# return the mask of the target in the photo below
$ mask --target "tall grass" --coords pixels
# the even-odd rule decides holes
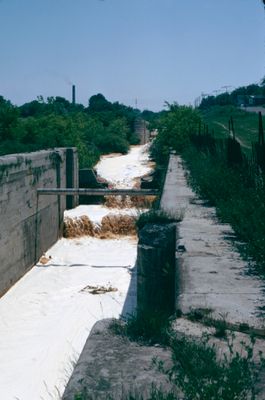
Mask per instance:
[[[258,386],[261,371],[264,370],[264,357],[261,355],[258,363],[254,362],[253,357],[254,340],[250,345],[241,345],[247,351],[244,357],[238,352],[234,350],[232,343],[228,344],[230,352],[228,356],[219,357],[217,349],[214,345],[209,345],[209,337],[205,336],[198,340],[182,336],[174,336],[171,341],[172,356],[174,364],[172,368],[167,373],[171,380],[184,394],[184,400],[254,400],[259,391]]]

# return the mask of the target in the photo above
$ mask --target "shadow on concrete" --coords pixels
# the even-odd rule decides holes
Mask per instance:
[[[132,315],[136,313],[137,303],[137,265],[135,264],[133,268],[127,270],[131,273],[131,277],[129,286],[125,301],[123,307],[121,314],[121,317],[125,318]]]

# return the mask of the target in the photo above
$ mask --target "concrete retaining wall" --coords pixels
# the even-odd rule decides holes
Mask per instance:
[[[176,285],[176,271],[175,260],[176,238],[176,224],[147,224],[139,231],[139,241],[137,251],[137,308],[138,312],[155,312],[159,311],[171,314],[175,311]]]
[[[144,144],[148,143],[150,140],[150,132],[148,128],[148,124],[147,121],[144,120],[139,118],[140,119],[136,119],[134,125],[134,130],[135,134],[139,139],[141,145]]]
[[[53,195],[49,196],[37,196],[37,188],[47,188],[66,187],[67,181],[66,174],[67,158],[71,152],[71,160],[72,169],[71,174],[72,184],[78,186],[78,164],[77,153],[75,149],[57,149],[49,151],[41,151],[33,153],[9,155],[0,158],[0,217],[1,221],[0,228],[0,296],[7,290],[33,266],[39,258],[62,234],[63,222],[63,213],[66,207],[66,197]],[[75,198],[71,205],[75,206]]]

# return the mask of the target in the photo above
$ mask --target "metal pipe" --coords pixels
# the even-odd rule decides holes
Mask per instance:
[[[120,195],[122,196],[126,195],[131,196],[157,196],[159,193],[159,191],[154,189],[101,189],[79,188],[38,188],[36,192],[40,195],[76,195],[99,196],[116,196]]]

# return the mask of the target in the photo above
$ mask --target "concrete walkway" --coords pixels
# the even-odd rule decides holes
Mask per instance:
[[[229,322],[235,324],[243,322],[260,329],[264,327],[264,320],[261,316],[261,307],[265,304],[262,289],[262,281],[246,275],[247,266],[238,253],[227,238],[235,236],[229,225],[220,223],[216,217],[215,209],[204,205],[202,201],[198,199],[187,183],[186,174],[181,157],[171,154],[163,195],[161,201],[161,209],[171,213],[183,213],[183,220],[179,224],[179,237],[176,254],[180,283],[178,302],[178,307],[186,314],[190,309],[201,308],[207,308],[213,310],[213,317],[223,317]]]
[[[127,394],[142,394],[136,398],[148,399],[153,385],[160,387],[165,392],[170,391],[171,387],[167,379],[166,375],[159,371],[154,363],[154,359],[160,360],[166,363],[165,368],[171,367],[171,351],[160,346],[145,346],[131,341],[126,337],[113,333],[110,328],[112,321],[107,319],[96,323],[92,330],[70,380],[63,396],[63,400],[73,400],[77,394],[83,394],[84,398],[98,400],[96,399],[106,400],[111,398],[117,400],[127,399]]]

